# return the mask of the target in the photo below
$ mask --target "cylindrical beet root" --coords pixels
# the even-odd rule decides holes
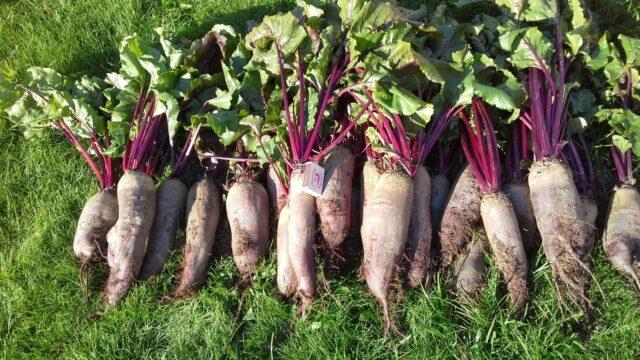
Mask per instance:
[[[430,198],[431,186],[429,174],[424,166],[419,166],[413,179],[413,198],[409,230],[405,250],[405,265],[403,266],[407,285],[411,288],[420,285],[430,267],[432,234],[431,218],[430,213]]]
[[[363,167],[362,176],[361,197],[362,195],[362,216],[361,223],[364,223],[364,216],[367,203],[373,192],[382,174],[379,170],[375,163],[371,161],[367,161]],[[366,242],[370,239],[361,236],[363,246],[363,250],[364,258],[368,258],[370,251],[370,245]],[[362,232],[362,229],[359,230]]]
[[[150,235],[147,244],[147,249],[142,268],[139,275],[139,279],[144,281],[153,276],[160,274],[163,270],[173,244],[178,227],[182,219],[185,208],[188,189],[182,181],[172,178],[162,183],[157,189],[156,213]]]
[[[325,246],[329,252],[336,251],[343,243],[349,233],[351,213],[351,207],[352,187],[354,168],[354,156],[349,149],[342,146],[336,146],[327,155],[322,164],[325,170],[324,185],[321,197],[316,200],[316,204],[320,223],[320,229],[323,236]]]
[[[501,192],[483,195],[481,203],[481,214],[484,226],[493,255],[497,265],[500,270],[505,281],[516,313],[520,312],[528,300],[529,292],[527,281],[527,261],[514,208],[505,194]]]
[[[634,186],[626,185],[616,188],[616,189],[611,201],[610,209],[607,221],[606,229],[603,235],[603,247],[608,258],[617,270],[623,275],[632,281],[639,291],[640,289],[640,194]]]
[[[289,257],[288,248],[289,236],[288,238],[289,215],[289,208],[287,204],[282,209],[278,220],[277,237],[277,247],[276,251],[277,259],[277,284],[280,294],[284,296],[289,297],[295,293],[296,287],[295,274]]]
[[[538,251],[541,242],[540,237],[536,223],[534,213],[533,206],[531,202],[530,193],[528,184],[510,183],[504,186],[504,191],[513,205],[516,216],[520,229],[524,248],[528,259],[532,259]]]
[[[308,303],[314,296],[316,288],[316,272],[314,243],[316,231],[316,202],[314,197],[303,190],[303,173],[301,169],[295,169],[291,175],[289,193],[289,223],[288,230],[289,234],[288,251],[297,282],[297,291],[303,303]]]
[[[74,253],[83,268],[90,263],[104,259],[107,249],[107,233],[116,222],[118,218],[118,204],[115,189],[107,189],[94,194],[86,203],[80,215],[74,237],[73,248]]]
[[[178,288],[175,292],[176,297],[190,296],[206,279],[207,269],[215,240],[215,236],[220,214],[220,193],[213,180],[206,178],[195,183],[190,189],[187,200],[187,210],[186,241],[183,258],[183,267]]]
[[[468,247],[468,250],[459,256],[456,263],[456,291],[459,297],[463,299],[475,300],[478,293],[485,284],[485,276],[487,268],[487,264],[485,258],[485,254],[489,249],[489,245],[485,230],[480,226],[476,226],[475,231],[476,238],[472,244]]]
[[[449,194],[451,185],[449,180],[445,174],[437,174],[431,178],[431,195],[430,206],[432,226],[434,233],[440,229],[440,224]]]
[[[395,276],[397,267],[403,255],[408,233],[413,199],[413,181],[408,177],[400,173],[392,172],[385,172],[381,176],[370,197],[364,210],[362,230],[363,243],[370,244],[369,252],[364,255],[363,274],[369,288],[372,293],[382,306],[386,322],[385,334],[394,326],[389,310],[388,298],[389,286]]]
[[[561,296],[566,296],[583,309],[587,311],[589,304],[587,293],[590,280],[588,257],[589,251],[582,218],[582,203],[574,183],[571,170],[557,159],[545,158],[534,162],[530,170],[528,181],[537,225],[542,239],[542,245],[546,256],[549,261],[555,286]]]
[[[118,182],[117,195],[119,208],[117,221],[107,235],[108,249],[108,261],[110,268],[110,273],[103,294],[105,308],[113,306],[122,300],[129,290],[141,267],[145,252],[146,242],[150,232],[155,214],[156,200],[156,188],[152,178],[144,173],[136,171],[127,171]]]
[[[234,261],[239,271],[242,282],[246,283],[250,281],[253,272],[266,252],[267,243],[269,238],[269,201],[267,192],[261,184],[254,181],[238,181],[229,190],[226,205],[227,215],[231,228],[232,239],[231,243]]]
[[[277,170],[273,166],[269,166],[266,179],[266,184],[270,202],[274,216],[273,217],[274,220],[277,219],[278,215],[287,202],[287,197],[286,190],[283,185],[280,181],[277,174]]]
[[[442,217],[440,228],[440,238],[443,266],[445,270],[452,264],[454,259],[465,248],[465,243],[470,237],[475,224],[479,221],[481,216],[480,211],[481,195],[479,187],[474,175],[469,166],[466,166],[464,170],[457,179],[454,185]]]

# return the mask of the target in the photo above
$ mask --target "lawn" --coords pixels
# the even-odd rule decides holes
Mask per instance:
[[[548,265],[540,255],[533,271],[533,295],[525,316],[519,320],[508,318],[497,271],[493,266],[482,303],[476,307],[462,305],[450,293],[444,277],[429,289],[409,291],[395,309],[404,337],[384,338],[376,306],[354,270],[345,275],[322,279],[319,298],[304,321],[296,316],[296,304],[278,298],[275,283],[275,258],[268,258],[257,274],[257,281],[242,300],[235,283],[234,265],[230,258],[216,260],[210,268],[208,284],[196,298],[174,303],[158,303],[158,299],[170,292],[179,268],[180,250],[173,252],[167,273],[147,284],[137,284],[122,305],[97,318],[89,315],[100,306],[100,287],[106,276],[106,268],[92,274],[90,297],[84,302],[71,244],[77,217],[86,199],[96,190],[92,176],[73,148],[55,134],[29,142],[0,118],[0,357],[8,359],[31,358],[169,358],[279,358],[294,359],[339,358],[519,358],[640,358],[640,307],[630,285],[615,273],[599,246],[594,250],[596,283],[592,288],[592,298],[597,309],[588,340],[584,340],[585,328],[575,325],[572,314],[560,312],[552,289]],[[148,37],[155,26],[162,26],[173,36],[194,39],[218,22],[233,24],[244,30],[248,21],[259,21],[263,15],[292,6],[293,1],[267,0],[24,0],[8,0],[0,4],[0,60],[21,71],[32,65],[52,67],[67,75],[87,73],[101,75],[116,68],[118,42],[125,35],[135,32]],[[606,208],[606,181],[601,194],[601,209]],[[612,22],[627,18],[607,16]]]

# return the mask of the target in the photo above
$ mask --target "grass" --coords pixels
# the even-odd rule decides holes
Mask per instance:
[[[305,322],[296,316],[295,304],[278,298],[275,287],[275,258],[268,259],[258,272],[256,284],[246,294],[241,318],[236,317],[240,297],[236,288],[233,262],[228,258],[216,261],[210,268],[208,284],[195,299],[161,305],[157,300],[171,291],[179,267],[180,251],[173,252],[167,274],[149,283],[137,284],[121,306],[96,319],[87,316],[100,306],[99,289],[107,274],[104,268],[93,273],[89,300],[83,302],[77,266],[70,248],[76,219],[85,201],[96,189],[94,179],[71,147],[54,134],[28,142],[0,118],[0,297],[0,357],[8,359],[33,358],[123,358],[229,358],[233,359],[264,358],[311,359],[322,358],[516,358],[637,358],[640,354],[640,308],[629,284],[615,273],[598,246],[595,252],[595,276],[607,297],[603,298],[594,285],[593,299],[598,308],[590,339],[584,342],[570,315],[560,313],[551,287],[548,266],[542,258],[537,261],[533,275],[533,299],[523,320],[508,318],[495,267],[491,270],[489,285],[479,306],[465,306],[454,299],[442,278],[426,294],[420,289],[406,293],[403,302],[395,308],[404,338],[384,339],[376,305],[354,272],[327,280],[333,292],[323,290]],[[175,35],[195,38],[217,21],[244,27],[247,20],[259,21],[263,15],[292,5],[290,1],[227,0],[223,1],[45,0],[2,2],[0,12],[5,18],[0,31],[0,57],[19,70],[35,65],[52,67],[66,74],[101,73],[114,69],[119,39],[134,31],[149,37],[154,26],[162,26]],[[604,209],[607,194],[602,194]]]

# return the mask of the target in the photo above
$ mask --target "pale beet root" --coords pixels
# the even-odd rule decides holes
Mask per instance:
[[[288,205],[285,205],[280,212],[280,215],[278,221],[276,245],[277,265],[277,285],[280,294],[286,297],[292,296],[296,290],[295,274],[289,256],[288,249],[289,235],[288,237],[289,215],[289,209]]]
[[[616,188],[611,201],[606,227],[603,236],[603,246],[606,254],[616,270],[631,281],[635,285],[637,290],[640,292],[640,194],[634,186],[626,185]]]
[[[581,215],[584,225],[585,236],[587,240],[586,247],[588,250],[590,252],[595,244],[597,230],[596,227],[596,222],[598,215],[598,206],[594,199],[588,196],[581,195],[582,210]]]
[[[289,256],[297,282],[297,293],[303,304],[307,304],[313,299],[316,289],[316,271],[314,243],[316,234],[316,202],[314,197],[303,190],[303,173],[301,169],[295,169],[291,175],[289,193],[289,203],[288,250]]]
[[[118,218],[118,204],[115,189],[107,189],[94,194],[86,203],[80,215],[75,233],[73,245],[73,249],[75,256],[78,260],[83,268],[94,262],[104,259],[107,251],[107,233],[116,222]]]
[[[367,161],[363,167],[362,174],[362,202],[363,206],[366,206],[368,199],[373,192],[382,174],[382,173],[378,168],[374,161]]]
[[[178,227],[182,221],[185,208],[188,189],[184,183],[177,179],[173,178],[163,182],[157,189],[156,194],[156,210],[153,224],[147,244],[146,254],[138,278],[143,281],[160,274],[163,270],[167,259],[172,248]]]
[[[434,234],[440,229],[440,224],[449,195],[451,186],[450,182],[446,174],[437,174],[431,178],[431,194],[430,207],[432,227]]]
[[[506,195],[500,192],[484,195],[481,202],[481,214],[484,226],[494,259],[506,284],[515,313],[519,313],[526,304],[529,298],[529,290],[527,282],[528,271],[527,260],[515,212],[513,206]]]
[[[278,177],[277,171],[273,166],[269,166],[266,178],[266,184],[267,190],[269,197],[270,204],[272,208],[273,220],[276,220],[282,208],[286,205],[287,201],[287,192],[284,186]]]
[[[233,257],[240,274],[241,282],[246,283],[250,282],[252,274],[265,254],[269,237],[269,201],[267,192],[261,184],[254,181],[243,181],[235,182],[229,190],[226,203],[227,216],[231,227],[231,242]]]
[[[396,270],[403,255],[408,234],[413,200],[413,181],[405,175],[394,172],[385,172],[380,177],[373,191],[367,201],[367,205],[364,209],[362,231],[363,243],[369,244],[369,250],[365,254],[363,261],[363,275],[371,292],[381,305],[383,309],[386,322],[385,333],[388,334],[390,329],[394,328],[392,317],[390,313],[388,298],[390,285],[396,274]]]
[[[528,259],[532,259],[538,251],[541,241],[536,222],[532,202],[531,204],[530,192],[528,184],[510,183],[504,186],[504,191],[513,205],[520,230],[524,248]]]
[[[364,226],[364,216],[366,207],[369,199],[375,188],[382,174],[376,165],[373,161],[367,161],[363,167],[362,176],[361,196],[362,208],[362,215],[361,222]],[[364,258],[368,258],[370,251],[370,245],[366,242],[370,239],[361,236],[361,242],[362,240]],[[362,232],[362,228],[361,226],[360,232]]]
[[[429,174],[424,166],[419,166],[413,179],[413,198],[409,230],[405,250],[403,269],[406,285],[411,288],[418,286],[423,280],[428,270],[431,266],[431,254],[432,230],[430,210],[431,190],[431,183]]]
[[[138,275],[145,253],[146,241],[149,235],[155,214],[156,200],[156,188],[152,178],[144,173],[136,171],[127,171],[120,179],[117,186],[118,210],[118,219],[107,235],[108,249],[108,260],[110,272],[103,294],[103,301],[106,308],[116,305],[125,297],[131,286],[133,281]]]
[[[351,208],[352,186],[355,160],[353,155],[350,150],[342,146],[337,146],[330,150],[322,163],[325,172],[323,189],[320,197],[316,199],[316,203],[317,211],[319,216],[320,228],[324,241],[324,245],[329,253],[338,252],[349,233],[351,218]]]
[[[451,192],[443,213],[439,231],[442,256],[442,265],[445,270],[451,266],[454,260],[465,247],[465,243],[471,236],[474,226],[480,219],[480,212],[481,194],[479,186],[474,175],[469,166],[466,166],[456,181]]]
[[[482,226],[476,226],[475,231],[475,239],[461,255],[457,258],[455,269],[456,274],[455,281],[456,292],[461,300],[476,300],[478,294],[486,284],[486,279],[487,265],[485,255],[489,250],[489,245],[486,233]]]
[[[214,181],[209,178],[205,178],[192,185],[187,198],[187,207],[186,240],[183,257],[183,267],[178,286],[173,296],[178,297],[190,296],[206,281],[207,270],[215,239],[216,230],[218,226],[220,214],[220,193]]]
[[[546,158],[533,162],[528,178],[531,198],[537,225],[541,236],[544,253],[550,264],[554,284],[561,298],[567,298],[584,310],[588,310],[590,305],[587,292],[591,277],[588,259],[589,251],[582,218],[582,203],[572,177],[572,172],[566,165],[555,159]]]

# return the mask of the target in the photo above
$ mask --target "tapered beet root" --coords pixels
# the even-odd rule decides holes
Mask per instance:
[[[549,158],[544,158],[533,163],[528,179],[536,221],[542,240],[542,245],[546,256],[549,261],[555,286],[560,296],[568,298],[577,305],[586,310],[590,305],[587,292],[591,277],[589,267],[588,255],[590,250],[587,246],[589,241],[586,239],[582,217],[582,203],[572,177],[572,172],[566,165],[555,159]]]
[[[118,220],[107,235],[108,249],[108,261],[110,268],[110,273],[103,294],[104,304],[106,308],[117,305],[126,295],[139,272],[145,254],[146,241],[149,235],[155,214],[156,200],[156,188],[152,178],[144,173],[136,171],[128,171],[121,177],[117,187],[118,207],[119,205]]]
[[[538,251],[541,241],[534,215],[533,206],[531,202],[530,193],[528,184],[521,184],[511,183],[504,186],[504,191],[513,205],[520,230],[524,248],[528,259],[532,259]]]
[[[105,258],[107,250],[107,234],[116,222],[118,218],[118,204],[115,189],[107,189],[97,193],[90,198],[85,205],[80,215],[74,238],[73,247],[74,254],[83,267],[91,263]]]
[[[515,313],[519,313],[527,303],[529,296],[529,290],[527,282],[527,260],[514,208],[505,194],[501,192],[497,192],[483,196],[481,204],[481,213],[484,226],[493,256],[506,284]]]
[[[397,267],[403,255],[408,234],[413,198],[413,181],[405,175],[394,172],[385,172],[380,177],[373,191],[367,201],[367,205],[364,210],[362,230],[363,243],[369,244],[369,248],[364,257],[363,275],[371,292],[380,303],[383,309],[386,322],[385,333],[387,334],[394,327],[388,301],[389,289],[391,282],[395,277]]]
[[[431,190],[430,209],[432,226],[434,234],[440,229],[440,225],[451,187],[450,181],[445,174],[437,174],[431,178]]]
[[[277,235],[277,247],[276,251],[277,259],[277,284],[280,294],[287,297],[292,296],[296,290],[296,286],[295,275],[289,255],[288,248],[289,237],[288,233],[289,219],[289,208],[287,204],[282,209],[278,220]]]
[[[469,245],[467,250],[462,253],[458,258],[456,264],[456,291],[459,297],[464,300],[475,300],[479,291],[486,285],[486,276],[487,264],[485,259],[485,255],[489,250],[489,245],[485,230],[482,226],[476,226],[475,231],[475,240]]]
[[[375,163],[371,161],[367,161],[363,167],[362,176],[361,199],[362,197],[362,217],[361,221],[364,226],[364,215],[366,211],[367,204],[372,195],[379,180],[382,174],[377,167]],[[362,239],[364,258],[370,256],[370,244],[367,242],[371,239],[361,236],[361,241]],[[359,232],[363,232],[361,228]]]
[[[403,268],[406,284],[411,288],[418,286],[423,280],[430,266],[431,253],[432,231],[430,211],[430,204],[431,184],[429,174],[424,166],[419,166],[413,179],[413,199],[408,236],[405,249],[404,264]]]
[[[636,286],[636,290],[640,291],[640,194],[634,186],[626,185],[616,188],[612,198],[606,228],[602,238],[603,245],[606,255],[618,272],[629,279]]]
[[[220,214],[220,193],[213,180],[206,178],[197,182],[191,187],[187,199],[187,210],[186,239],[183,258],[183,268],[180,278],[178,287],[173,296],[177,297],[183,297],[192,295],[196,289],[204,283],[206,279],[207,269],[215,240],[215,236]]]
[[[325,246],[330,253],[338,251],[347,237],[349,233],[351,218],[351,208],[352,186],[355,160],[353,155],[350,150],[342,146],[335,146],[327,155],[322,164],[325,171],[324,184],[322,195],[316,200],[316,204],[320,223],[320,229],[323,236]]]
[[[314,243],[316,232],[316,202],[314,197],[303,190],[303,173],[301,169],[295,169],[291,175],[289,193],[289,219],[288,234],[289,238],[288,247],[289,256],[297,282],[297,293],[303,304],[307,304],[314,298],[316,287],[316,272]]]
[[[241,282],[246,283],[251,280],[251,276],[266,251],[269,234],[269,201],[267,192],[263,186],[255,181],[244,180],[235,183],[228,191],[226,206],[227,214],[231,228],[232,239],[231,243],[234,261],[240,273]]]
[[[157,188],[156,214],[148,241],[146,253],[142,267],[139,276],[139,280],[146,280],[152,277],[160,274],[163,270],[167,259],[172,248],[178,227],[182,220],[185,209],[188,189],[184,183],[177,179],[168,179]]]
[[[442,256],[442,264],[445,270],[453,263],[454,259],[465,247],[465,242],[470,238],[475,224],[479,221],[481,216],[480,211],[481,195],[479,187],[474,175],[468,165],[459,176],[454,185],[443,214],[440,227],[440,237]]]

